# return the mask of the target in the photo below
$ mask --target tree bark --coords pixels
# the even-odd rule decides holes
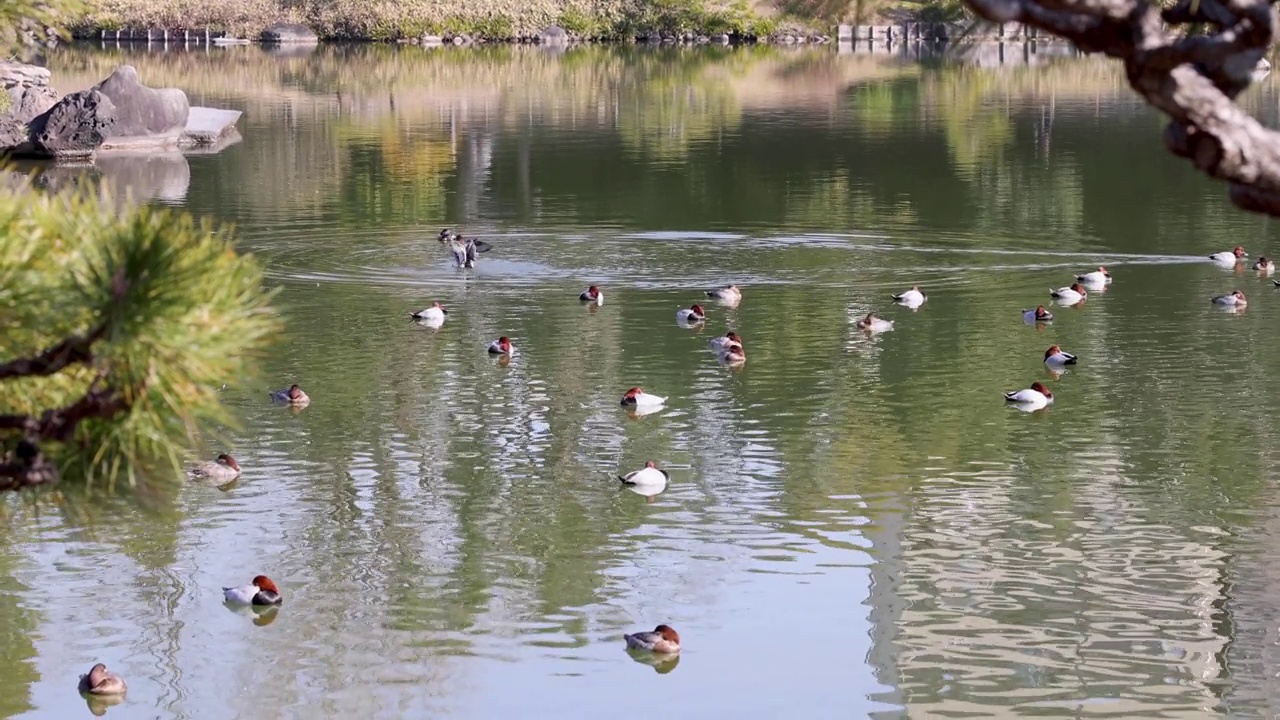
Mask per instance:
[[[1100,52],[1123,61],[1129,83],[1148,103],[1166,113],[1172,119],[1163,136],[1168,150],[1189,160],[1203,173],[1228,182],[1231,202],[1246,210],[1280,217],[1280,133],[1267,128],[1241,109],[1233,100],[1250,84],[1252,73],[1273,39],[1276,23],[1271,4],[1265,0],[1182,0],[1164,10],[1146,0],[965,0],[970,8],[991,22],[1022,22],[1071,41],[1084,51]],[[1195,25],[1206,29],[1208,34],[1192,34]]]

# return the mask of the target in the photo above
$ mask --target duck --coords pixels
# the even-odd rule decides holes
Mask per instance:
[[[442,243],[446,242],[450,242],[457,236],[450,228],[442,228],[438,237],[438,241]]]
[[[271,398],[274,402],[295,405],[307,405],[310,401],[309,397],[297,384],[293,384],[289,388],[275,391],[271,393]]]
[[[1218,305],[1240,307],[1247,305],[1247,301],[1243,292],[1238,289],[1229,294],[1212,297],[1211,302]]]
[[[1233,266],[1238,262],[1240,258],[1247,257],[1247,253],[1243,247],[1237,246],[1231,251],[1224,251],[1211,254],[1207,257],[1212,261],[1219,264]]]
[[[80,676],[79,683],[80,692],[93,695],[124,695],[127,691],[127,684],[120,676],[107,670],[105,664],[97,663],[85,674]]]
[[[1265,275],[1271,274],[1275,269],[1275,263],[1264,256],[1260,256],[1257,261],[1253,265],[1253,270],[1257,271]]]
[[[892,330],[895,322],[881,318],[874,313],[868,313],[865,317],[857,321],[856,326],[858,329],[870,333],[875,333]]]
[[[411,318],[421,321],[434,324],[443,324],[448,314],[448,310],[442,306],[441,302],[435,301],[432,306],[411,314]]]
[[[1042,305],[1038,305],[1035,309],[1026,310],[1022,310],[1024,321],[1028,323],[1043,323],[1052,322],[1054,318],[1053,314]]]
[[[508,355],[514,353],[514,348],[507,336],[502,336],[491,343],[488,347],[488,353],[494,354]]]
[[[664,624],[660,624],[653,631],[624,634],[627,649],[642,650],[660,654],[676,654],[680,652],[680,639],[678,634],[671,626]]]
[[[741,301],[743,295],[739,287],[733,284],[720,288],[704,292],[707,297],[726,304],[735,305]]]
[[[719,352],[718,356],[719,362],[729,365],[740,365],[746,362],[744,347],[740,344],[735,343],[728,346]]]
[[[1037,382],[1032,384],[1030,388],[1006,393],[1004,395],[1006,401],[1016,403],[1023,406],[1030,406],[1036,408],[1043,407],[1053,401],[1053,394],[1041,383]]]
[[[1072,365],[1077,364],[1078,359],[1076,355],[1062,351],[1060,347],[1056,344],[1049,347],[1046,351],[1044,357],[1044,363],[1049,366],[1056,367],[1064,365]]]
[[[927,300],[927,296],[920,291],[919,286],[914,286],[906,291],[892,296],[892,299],[899,304],[912,308],[917,308]]]
[[[682,308],[678,310],[676,316],[679,323],[687,325],[699,323],[705,320],[705,312],[701,305],[695,304],[688,308]]]
[[[1068,304],[1074,304],[1087,298],[1087,292],[1078,282],[1068,287],[1064,287],[1056,289],[1051,289],[1050,293],[1051,297],[1060,302]]]
[[[670,481],[669,473],[658,468],[654,461],[647,461],[644,468],[617,477],[623,485],[632,486],[664,486]]]
[[[1099,266],[1097,270],[1075,276],[1078,283],[1099,287],[1104,287],[1112,282],[1112,277],[1107,269],[1103,266]]]
[[[641,387],[632,387],[626,393],[622,399],[620,405],[639,408],[644,407],[656,407],[664,404],[667,398],[646,393]]]
[[[735,344],[741,346],[743,343],[742,338],[735,332],[731,331],[722,336],[711,338],[708,343],[712,350],[719,351],[726,349],[730,346]]]
[[[265,575],[259,575],[254,577],[249,585],[223,588],[225,601],[231,604],[265,606],[282,604],[282,597],[280,591],[273,581]]]
[[[598,306],[602,306],[604,302],[604,294],[597,286],[591,285],[588,289],[582,292],[579,297],[580,301],[584,302],[593,303]]]
[[[240,476],[241,469],[237,462],[231,455],[224,453],[217,456],[215,461],[202,463],[192,466],[189,470],[190,476],[194,479],[205,479],[215,481],[220,484],[234,480]]]

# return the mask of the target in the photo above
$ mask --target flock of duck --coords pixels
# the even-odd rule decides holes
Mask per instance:
[[[231,606],[269,607],[281,605],[282,593],[269,576],[257,575],[247,585],[223,588],[224,601]],[[1049,290],[1052,302],[1062,306],[1075,306],[1085,301],[1090,292],[1104,292],[1113,280],[1108,270],[1101,266],[1096,270],[1078,275],[1072,285]],[[653,630],[624,634],[626,648],[672,657],[680,652],[680,636],[671,626],[662,623]],[[617,476],[620,482],[651,500],[666,488],[671,475],[649,460],[643,468]],[[459,268],[474,268],[479,254],[491,251],[493,245],[443,229],[438,241],[447,244]],[[80,681],[80,691],[93,696],[123,696],[127,688],[125,681],[98,662]],[[242,469],[231,455],[223,453],[214,461],[192,465],[189,475],[223,487],[237,480]],[[1042,409],[1054,401],[1053,393],[1038,381],[1027,388],[1005,393],[1007,403],[1027,412]],[[720,361],[731,366],[746,363],[744,341],[738,333],[731,331],[708,342]],[[621,398],[620,404],[640,416],[662,409],[667,399],[632,386]],[[271,401],[302,409],[310,403],[310,397],[297,385],[269,393]],[[1054,373],[1078,362],[1077,356],[1054,344],[1045,351],[1043,362]],[[447,320],[448,310],[436,301],[429,307],[410,314],[412,318],[430,327],[439,328]],[[742,301],[743,292],[736,284],[705,292],[707,299],[734,308]],[[855,326],[869,335],[892,330],[894,323],[872,312],[856,321]],[[677,310],[676,322],[683,327],[696,327],[706,320],[706,311],[699,303]],[[918,285],[891,297],[895,303],[915,311],[928,300]],[[1210,261],[1226,268],[1234,268],[1248,255],[1242,246],[1209,255]],[[1243,291],[1238,290],[1210,298],[1213,304],[1227,308],[1241,309],[1248,304]],[[1043,304],[1021,312],[1027,324],[1051,323],[1055,317]],[[488,353],[507,359],[517,350],[508,337],[502,336],[488,344]],[[593,284],[579,295],[580,302],[602,307],[606,296],[601,288]],[[1251,267],[1266,277],[1275,271],[1275,262],[1261,256]]]

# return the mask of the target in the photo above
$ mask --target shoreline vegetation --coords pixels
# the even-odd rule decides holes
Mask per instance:
[[[524,0],[518,4],[502,0],[402,0],[373,3],[366,0],[178,0],[163,4],[147,0],[90,0],[69,24],[72,35],[78,38],[162,39],[188,37],[196,33],[212,38],[258,40],[269,27],[290,22],[310,28],[320,41],[360,41],[435,44],[504,43],[538,42],[549,28],[563,29],[563,41],[603,43],[649,42],[740,43],[769,42],[783,43],[832,41],[839,23],[886,26],[920,22],[938,24],[959,18],[959,3],[952,7],[942,0],[869,8],[860,2],[850,2],[841,11],[820,0]]]

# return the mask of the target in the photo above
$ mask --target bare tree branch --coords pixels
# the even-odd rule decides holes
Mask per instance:
[[[1237,206],[1250,211],[1280,216],[1280,134],[1263,126],[1233,101],[1249,85],[1253,72],[1277,30],[1270,0],[1182,0],[1162,12],[1147,0],[965,0],[977,14],[994,22],[1018,21],[1072,41],[1083,50],[1103,53],[1123,60],[1129,83],[1148,103],[1168,114],[1172,121],[1165,133],[1165,145],[1175,154],[1190,159],[1199,171],[1230,183],[1230,198]],[[1191,34],[1200,23],[1217,29],[1208,35]]]
[[[0,380],[16,377],[45,376],[54,374],[71,365],[79,363],[87,364],[92,362],[93,356],[91,349],[92,344],[103,337],[107,329],[105,322],[86,335],[68,338],[33,357],[21,358],[0,364]]]

